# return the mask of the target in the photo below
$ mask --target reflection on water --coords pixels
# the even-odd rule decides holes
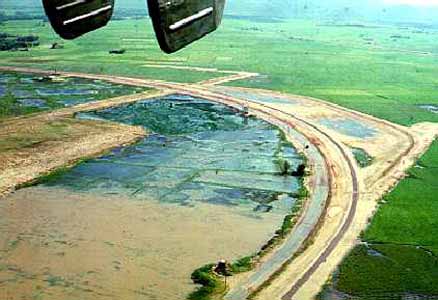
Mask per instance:
[[[131,105],[81,115],[82,118],[97,118],[145,126],[154,133],[135,145],[119,148],[104,156],[82,163],[43,185],[20,190],[0,202],[0,292],[8,299],[123,299],[170,300],[183,299],[195,288],[190,279],[191,272],[198,267],[224,258],[230,260],[253,253],[269,240],[282,223],[284,215],[294,203],[293,194],[299,186],[295,178],[276,175],[278,171],[274,162],[279,157],[286,159],[294,166],[301,162],[294,149],[281,138],[278,129],[260,120],[243,118],[237,113],[226,107],[202,100],[175,95],[164,99],[149,100]]]
[[[152,197],[160,201],[178,203],[184,205],[194,205],[197,201],[227,205],[249,204],[255,207],[258,203],[273,202],[280,194],[293,194],[298,188],[297,179],[289,176],[277,176],[278,170],[274,160],[280,156],[290,161],[293,167],[302,162],[291,145],[280,139],[279,130],[266,122],[255,119],[246,119],[225,106],[183,96],[175,95],[161,100],[150,100],[118,108],[115,108],[79,115],[83,118],[97,118],[144,126],[151,130],[152,134],[135,145],[114,150],[110,154],[80,165],[48,184],[61,186],[77,190],[95,190],[107,193],[129,194],[139,199]]]
[[[278,104],[289,105],[293,105],[297,104],[296,100],[289,96],[284,95],[269,95],[261,93],[247,92],[244,90],[231,89],[224,87],[217,87],[216,90],[224,94],[235,97],[244,99],[248,99],[254,102],[265,103]]]
[[[319,120],[320,124],[325,126],[338,132],[349,136],[361,138],[371,138],[377,134],[377,129],[368,126],[355,120],[351,119],[331,119],[323,118]]]

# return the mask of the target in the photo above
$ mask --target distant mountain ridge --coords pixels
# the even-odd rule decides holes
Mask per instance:
[[[399,5],[400,6],[388,5],[384,5],[382,0],[327,0],[323,1],[317,0],[227,0],[227,4],[225,14],[229,16],[259,17],[268,18],[304,18],[327,19],[340,22],[351,21],[408,22],[414,22],[431,23],[438,22],[438,7],[426,7]],[[143,15],[147,13],[146,4],[146,0],[116,0],[116,11],[128,10],[131,12]],[[0,13],[2,8],[25,8],[42,9],[41,0],[0,0]]]

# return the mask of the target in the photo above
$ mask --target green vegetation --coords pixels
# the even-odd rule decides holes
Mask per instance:
[[[291,171],[291,165],[288,160],[287,160],[283,158],[278,158],[274,161],[278,169],[278,174],[282,176],[285,176],[290,175]]]
[[[171,63],[178,66],[184,65],[192,58],[170,56],[163,54],[159,49],[154,37],[153,30],[148,19],[143,18],[136,20],[113,21],[107,28],[91,33],[73,41],[62,41],[52,30],[49,23],[34,20],[24,21],[8,21],[0,25],[0,31],[10,34],[17,34],[25,32],[32,34],[39,34],[41,46],[25,53],[11,52],[0,52],[1,65],[7,65],[26,66],[51,70],[76,71],[90,73],[102,73],[114,75],[121,75],[144,78],[162,79],[179,82],[195,82],[216,77],[224,74],[209,71],[201,72],[194,72],[185,70],[149,67],[151,63],[167,64]],[[123,49],[127,51],[122,55],[113,56],[108,52],[114,49]],[[64,47],[63,49],[50,49],[53,43],[62,43]]]
[[[59,178],[70,170],[73,166],[72,164],[71,166],[67,166],[58,168],[57,169],[39,177],[36,179],[17,186],[17,189],[20,189],[38,185],[46,183],[56,179]],[[79,161],[75,163],[78,164],[84,161],[85,160],[79,160]]]
[[[321,298],[333,288],[361,299],[380,299],[384,296],[398,299],[404,294],[438,295],[438,232],[438,200],[437,196],[438,188],[437,182],[438,174],[438,141],[435,141],[430,149],[409,172],[409,176],[400,182],[398,186],[382,200],[381,206],[368,229],[361,235],[364,243],[356,247],[344,261],[339,268],[334,277],[332,286],[328,286],[322,294]]]
[[[236,261],[230,265],[230,269],[233,274],[236,274],[250,271],[254,266],[254,256],[248,256],[241,258]]]
[[[352,150],[354,157],[356,161],[360,167],[364,168],[371,165],[373,161],[373,159],[367,152],[362,149],[358,148],[353,148]]]
[[[214,264],[208,264],[194,271],[191,276],[192,281],[196,284],[201,285],[197,290],[191,293],[188,297],[189,300],[208,300],[216,298],[220,298],[226,291],[225,281],[224,278],[219,276],[213,271],[215,266]],[[233,274],[237,274],[250,271],[254,266],[255,262],[254,261],[255,255],[241,258],[236,261],[228,266],[229,271],[230,273],[226,276],[232,276]]]
[[[0,119],[9,116],[19,115],[32,113],[35,112],[40,111],[40,109],[36,107],[20,107],[12,93],[7,93],[4,97],[0,97],[1,101],[0,110]]]
[[[66,283],[63,277],[59,276],[48,275],[46,280],[45,280],[48,284],[50,286],[65,286],[66,284]]]
[[[423,121],[438,122],[438,114],[419,106],[425,104],[438,105],[436,74],[438,70],[436,43],[438,32],[435,28],[416,24],[415,27],[376,24],[356,26],[345,26],[327,21],[282,19],[275,22],[253,18],[226,18],[218,31],[195,44],[171,56],[164,54],[158,49],[149,19],[113,21],[105,28],[73,41],[63,41],[64,49],[51,50],[50,46],[60,40],[47,24],[39,21],[8,21],[0,25],[0,31],[11,34],[38,34],[42,45],[27,52],[0,52],[1,64],[96,73],[102,73],[185,82],[193,82],[223,75],[219,73],[150,67],[151,64],[202,67],[259,72],[261,77],[232,83],[236,85],[265,88],[320,98],[360,111],[401,124],[408,125]],[[126,48],[126,54],[111,57],[108,50]]]
[[[286,215],[282,224],[281,228],[276,231],[274,236],[264,245],[258,253],[248,256],[242,257],[229,265],[229,276],[250,271],[251,271],[260,259],[269,253],[287,237],[297,222],[305,201],[309,197],[309,193],[307,189],[304,185],[304,179],[301,177],[301,187],[296,196],[297,200],[290,214]],[[214,273],[214,264],[209,264],[194,271],[191,277],[194,283],[202,285],[198,289],[189,295],[188,300],[209,300],[217,298],[220,300],[226,291],[226,287],[223,279]]]
[[[14,152],[15,151],[23,150],[26,148],[30,148],[34,146],[42,143],[45,141],[59,141],[65,138],[72,130],[72,123],[77,120],[62,119],[64,120],[60,120],[48,122],[42,126],[32,131],[18,130],[16,133],[10,134],[0,140],[0,152],[4,153],[8,151]]]
[[[215,295],[219,295],[223,293],[226,289],[225,284],[221,278],[213,273],[214,264],[210,264],[200,268],[196,270],[192,273],[191,277],[194,283],[202,285],[202,286],[188,296],[188,300],[207,300],[211,299]]]
[[[385,295],[400,296],[406,293],[429,295],[438,295],[438,258],[425,249],[413,246],[405,245],[376,244],[370,246],[360,245],[355,248],[343,263],[339,270],[340,275],[337,281],[336,288],[349,294],[360,297],[360,299],[376,299]]]
[[[0,51],[16,50],[21,49],[28,50],[28,48],[34,47],[39,45],[39,40],[38,36],[32,36],[34,35],[26,36],[16,36],[3,33],[0,32]]]

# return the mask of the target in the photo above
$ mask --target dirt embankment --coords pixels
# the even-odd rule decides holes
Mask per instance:
[[[87,120],[77,120],[71,117],[77,112],[102,109],[165,95],[167,91],[148,91],[148,92],[114,98],[106,100],[91,102],[51,112],[8,119],[0,122],[0,196],[12,191],[18,185],[31,181],[60,167],[67,166],[81,159],[98,155],[112,148],[131,143],[147,134],[143,128],[130,126],[108,122],[103,122]]]
[[[114,123],[88,120],[78,120],[73,118],[75,113],[100,109],[104,109],[143,100],[155,98],[169,94],[167,90],[151,90],[146,92],[86,103],[45,113],[40,113],[8,119],[0,121],[0,196],[12,191],[16,187],[62,167],[68,166],[82,159],[96,156],[112,148],[132,143],[147,134],[143,128]]]
[[[81,159],[95,156],[115,147],[134,142],[146,134],[143,128],[123,125],[107,122],[77,120],[69,118],[55,118],[47,116],[47,118],[40,117],[23,120],[18,120],[16,125],[12,122],[0,125],[0,197],[13,190],[17,186],[33,180],[58,168],[70,165]]]

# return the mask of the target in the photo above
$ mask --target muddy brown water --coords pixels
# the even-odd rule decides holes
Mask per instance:
[[[293,167],[301,162],[293,148],[282,141],[277,128],[259,120],[245,120],[233,111],[201,100],[174,96],[163,100],[141,103],[94,113],[88,116],[139,125],[151,124],[154,134],[135,145],[118,149],[109,154],[82,164],[42,185],[20,190],[0,200],[0,299],[70,299],[160,299],[167,300],[184,299],[196,288],[190,278],[192,271],[205,264],[224,259],[231,260],[254,253],[270,239],[293,204],[291,194],[299,188],[296,178],[277,176],[275,161],[279,155],[290,162]],[[272,210],[265,212],[255,209],[260,205],[272,205]]]
[[[1,299],[165,299],[183,299],[195,288],[190,279],[191,272],[203,264],[216,261],[220,258],[236,258],[253,252],[269,239],[282,220],[281,214],[257,214],[249,215],[245,208],[228,207],[201,203],[194,207],[160,203],[156,201],[134,201],[128,198],[87,193],[76,193],[61,189],[56,190],[43,187],[34,187],[19,191],[0,202],[0,252],[0,293]]]

